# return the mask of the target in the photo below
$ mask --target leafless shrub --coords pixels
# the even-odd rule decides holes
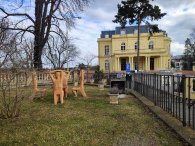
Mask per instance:
[[[25,87],[26,83],[28,77],[26,72],[23,72],[15,70],[14,71],[10,71],[5,73],[6,74],[1,74],[0,79],[0,118],[6,119],[11,118],[17,117],[19,116],[22,103],[22,102],[24,98],[29,96],[29,91],[27,88],[29,87]]]

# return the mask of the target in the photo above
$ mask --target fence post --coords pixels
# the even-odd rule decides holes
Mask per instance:
[[[154,88],[155,84],[155,78],[156,74],[154,73],[152,76],[152,81],[153,79],[152,86],[152,96],[154,104],[155,105],[156,105],[155,96],[155,86]]]
[[[183,108],[183,124],[184,128],[186,125],[186,79],[185,75],[182,75],[182,79],[183,91],[183,102],[182,100]]]
[[[141,81],[140,83],[141,87],[140,85],[141,89],[141,93],[143,96],[143,74],[141,72],[140,76],[141,74]]]
[[[175,98],[174,94],[175,86],[175,79],[174,81],[175,78],[173,74],[172,77],[172,98],[171,96],[172,100],[172,106],[173,112],[172,110],[173,114],[172,112],[173,116],[175,116],[175,99],[173,98]]]

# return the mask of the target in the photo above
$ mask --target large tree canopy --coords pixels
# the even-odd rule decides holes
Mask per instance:
[[[118,12],[116,16],[115,14],[115,20],[112,21],[115,23],[120,23],[123,29],[128,22],[131,25],[135,23],[139,24],[138,25],[138,40],[137,59],[137,70],[139,70],[139,58],[140,42],[140,38],[139,40],[140,34],[140,24],[143,22],[147,24],[150,28],[150,30],[149,30],[151,34],[155,32],[159,32],[160,31],[157,25],[150,25],[150,21],[158,20],[162,18],[162,17],[166,15],[166,13],[161,13],[159,6],[154,5],[150,4],[150,1],[155,1],[153,0],[125,0],[127,1],[122,1],[121,4],[118,4]]]
[[[14,9],[10,7],[4,8],[6,7],[0,7],[0,11],[5,15],[2,18],[3,21],[11,17],[17,17],[17,21],[8,27],[7,28],[7,29],[16,30],[18,34],[22,34],[22,38],[26,32],[27,33],[28,32],[34,35],[34,57],[33,59],[35,68],[42,68],[42,61],[41,56],[42,58],[43,49],[50,35],[51,37],[52,33],[54,33],[59,35],[57,30],[61,29],[62,28],[61,23],[66,22],[62,25],[69,24],[65,26],[69,26],[73,24],[73,20],[76,16],[78,11],[82,11],[84,6],[88,3],[89,0],[33,0],[25,1],[21,0],[21,4],[18,9]],[[33,3],[31,7],[34,7],[34,10],[29,12],[22,9],[23,5],[30,3],[32,2]]]
[[[119,14],[115,15],[115,20],[113,20],[113,22],[118,23],[120,23],[123,28],[127,23],[127,21],[130,25],[135,23],[135,22],[139,23],[143,22],[148,24],[150,22],[148,21],[158,20],[162,18],[162,17],[166,15],[166,13],[161,13],[159,6],[152,6],[154,5],[150,4],[150,1],[155,1],[153,0],[129,0],[125,1],[122,1],[121,4],[118,4],[118,13]],[[157,26],[156,25],[152,25],[151,28],[154,28],[154,31],[158,31],[159,30]]]

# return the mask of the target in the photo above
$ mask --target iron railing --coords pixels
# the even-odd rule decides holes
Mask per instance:
[[[131,85],[130,87],[150,100],[157,106],[161,107],[163,110],[169,113],[173,116],[175,117],[183,123],[183,126],[188,126],[195,130],[195,93],[193,85],[195,77],[187,77],[183,75],[158,74],[141,73],[137,73],[132,75]]]

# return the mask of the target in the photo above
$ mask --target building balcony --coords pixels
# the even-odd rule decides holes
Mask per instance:
[[[149,53],[165,53],[168,51],[162,48],[156,48],[154,49],[140,49],[140,53],[148,54]],[[130,54],[137,53],[137,49],[128,49],[124,50],[115,50],[114,49],[113,54],[125,54],[132,53]]]

